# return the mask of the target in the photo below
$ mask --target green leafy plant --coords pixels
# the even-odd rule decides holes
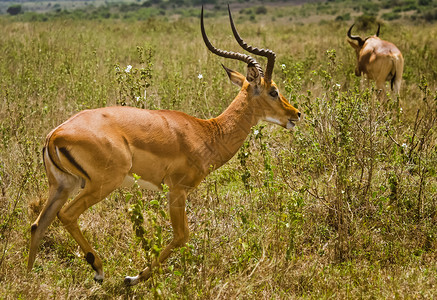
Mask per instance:
[[[125,197],[126,202],[131,203],[129,210],[130,218],[137,243],[141,244],[141,247],[144,253],[149,269],[151,266],[153,261],[157,260],[164,246],[163,233],[163,224],[168,218],[167,214],[164,208],[166,204],[166,196],[168,192],[168,187],[165,185],[162,186],[162,190],[158,195],[157,199],[149,200],[151,201],[146,200],[137,182],[141,178],[137,175],[133,174],[135,182],[132,191],[127,193]],[[153,293],[158,297],[161,293],[161,284],[155,280],[153,274],[152,275],[151,279],[153,286]],[[146,219],[144,216],[143,211],[146,215]],[[159,267],[158,272],[161,270]]]
[[[139,58],[139,64],[143,66],[139,68],[132,67],[132,65],[128,65],[123,69],[119,65],[115,65],[116,79],[119,86],[119,99],[117,102],[123,106],[128,105],[141,108],[147,108],[147,90],[150,86],[152,78],[152,73],[153,65],[152,61],[153,57],[153,52],[151,48],[145,49],[141,47],[137,47],[137,51]]]

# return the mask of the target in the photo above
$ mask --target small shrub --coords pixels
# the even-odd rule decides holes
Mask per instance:
[[[351,18],[350,13],[345,13],[347,14],[340,15],[336,17],[335,21],[347,21],[351,20]]]
[[[8,7],[7,12],[8,13],[11,15],[17,15],[21,13],[22,13],[22,6],[18,4],[14,5],[12,5]]]
[[[267,14],[267,8],[264,6],[260,6],[256,8],[255,11],[256,14]]]
[[[360,16],[355,19],[355,23],[357,27],[360,30],[369,30],[374,28],[376,23],[376,17],[372,15],[367,15],[365,14]]]
[[[391,12],[389,13],[385,13],[381,16],[382,18],[383,19],[389,21],[395,20],[401,18],[401,15],[395,12]]]
[[[119,98],[118,103],[123,106],[128,105],[142,108],[146,108],[147,92],[147,88],[150,86],[152,78],[152,69],[153,65],[152,60],[153,56],[153,52],[151,48],[145,49],[141,47],[137,47],[137,50],[139,58],[139,63],[144,66],[139,68],[135,68],[130,65],[123,67],[116,65],[115,66],[116,75],[119,86]]]
[[[423,13],[423,19],[429,22],[431,22],[437,20],[437,9],[434,9],[427,11]]]

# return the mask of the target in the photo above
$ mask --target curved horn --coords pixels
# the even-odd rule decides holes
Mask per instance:
[[[361,46],[362,44],[363,46],[364,42],[361,37],[357,36],[355,36],[351,35],[351,31],[355,24],[353,24],[349,29],[347,33],[347,35],[350,39],[355,40],[357,40]]]
[[[234,59],[242,61],[248,64],[252,64],[254,65],[259,69],[261,68],[260,67],[256,60],[250,56],[245,54],[237,53],[239,52],[226,51],[216,48],[211,44],[206,34],[204,27],[203,11],[203,7],[202,5],[201,16],[201,30],[203,39],[205,43],[205,44],[210,51],[215,54],[222,57]]]
[[[242,48],[247,51],[253,54],[265,57],[268,59],[266,70],[265,79],[268,82],[270,82],[275,62],[276,55],[272,50],[266,49],[259,49],[255,47],[253,47],[247,44],[240,36],[237,30],[236,29],[231,13],[229,3],[228,6],[228,11],[231,25],[234,36],[237,41]],[[261,67],[257,68],[260,70],[261,74],[263,74]]]
[[[378,22],[378,28],[376,34],[377,38],[379,36],[380,30],[380,25]]]

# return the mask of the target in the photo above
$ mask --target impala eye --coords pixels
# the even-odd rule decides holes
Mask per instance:
[[[271,97],[276,98],[278,97],[278,92],[276,90],[272,90],[269,94]]]

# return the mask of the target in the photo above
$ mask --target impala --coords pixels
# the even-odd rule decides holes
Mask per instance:
[[[265,73],[255,59],[246,54],[224,51],[211,46],[204,29],[202,6],[201,19],[201,30],[204,41],[209,50],[218,56],[247,62],[247,76],[224,67],[231,81],[242,89],[226,110],[218,117],[206,120],[199,119],[178,111],[162,110],[148,110],[129,107],[110,107],[81,111],[48,133],[43,151],[43,159],[49,183],[49,194],[47,202],[36,221],[31,227],[31,237],[28,261],[28,272],[33,268],[39,243],[48,227],[57,216],[65,228],[77,242],[84,253],[86,260],[95,271],[94,280],[102,281],[104,277],[102,261],[83,235],[78,225],[78,217],[91,206],[99,202],[118,187],[133,185],[133,174],[140,175],[139,186],[153,190],[161,190],[163,183],[169,187],[168,198],[170,219],[173,230],[173,239],[152,263],[150,268],[146,268],[135,277],[125,276],[125,284],[133,285],[150,277],[153,268],[165,261],[175,248],[182,246],[187,242],[189,235],[185,205],[188,192],[194,188],[213,170],[217,169],[233,157],[245,140],[252,127],[262,120],[277,124],[290,130],[300,118],[300,112],[295,108],[279,93],[278,88],[271,78],[275,60],[275,53],[270,50],[254,48],[243,41],[236,30],[228,7],[230,22],[235,37],[242,48],[253,54],[266,57],[268,61]],[[80,189],[76,197],[67,203],[67,199]]]
[[[379,23],[376,35],[368,37],[363,40],[360,36],[352,36],[351,32],[354,25],[349,28],[347,35],[351,40],[347,40],[354,49],[355,49],[357,57],[357,66],[355,70],[356,76],[361,76],[361,74],[365,74],[367,78],[375,81],[376,87],[379,91],[385,91],[385,82],[390,80],[391,88],[396,95],[399,95],[403,71],[403,57],[399,49],[393,44],[379,38],[380,27]],[[358,41],[356,43],[352,41]]]

